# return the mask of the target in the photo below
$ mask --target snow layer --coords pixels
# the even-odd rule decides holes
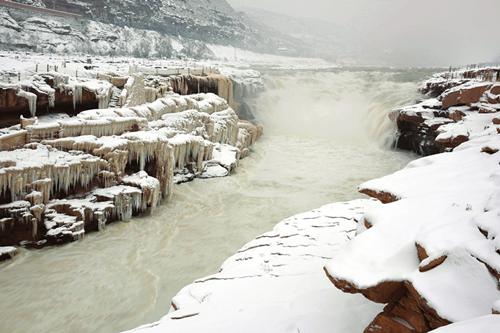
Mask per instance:
[[[16,252],[17,254],[17,249],[15,247],[9,246],[3,246],[1,247],[0,248],[0,256],[8,254],[9,255],[15,255]]]
[[[473,332],[490,333],[498,333],[500,326],[500,315],[487,315],[484,316],[461,322],[448,325],[431,331],[433,333],[469,333]]]
[[[328,205],[316,210],[291,217],[277,224],[273,230],[262,235],[247,244],[223,264],[219,273],[199,279],[184,288],[173,298],[170,313],[155,323],[142,326],[129,332],[307,332],[360,332],[383,307],[372,303],[360,296],[344,294],[332,286],[321,267],[356,233],[357,221],[362,219],[364,208],[380,204],[373,200],[356,200],[351,202]]]
[[[485,146],[498,146],[500,138],[496,130],[490,128],[476,134],[474,139],[456,148],[454,152],[426,157],[409,163],[407,167],[391,175],[363,183],[359,189],[369,189],[379,193],[391,193],[398,201],[373,208],[366,212],[365,218],[373,227],[362,233],[340,250],[326,268],[333,277],[348,281],[362,289],[372,287],[384,281],[409,281],[433,309],[443,318],[453,322],[467,320],[490,313],[494,303],[499,300],[498,279],[491,274],[489,270],[500,272],[500,258],[497,252],[500,246],[495,236],[499,230],[496,226],[500,212],[498,205],[498,197],[500,155],[483,152]],[[418,270],[443,255],[447,259],[437,267],[424,272]],[[416,243],[424,248],[429,258],[418,258]]]

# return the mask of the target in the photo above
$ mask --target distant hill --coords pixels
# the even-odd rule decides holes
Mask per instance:
[[[236,13],[225,0],[152,0],[145,1],[134,0],[15,0],[19,3],[82,15],[82,20],[54,16],[34,11],[13,8],[0,5],[0,33],[4,37],[0,42],[0,48],[7,50],[48,50],[56,52],[69,51],[80,51],[101,54],[126,54],[166,56],[180,54],[196,57],[210,57],[210,51],[205,44],[228,45],[263,53],[299,56],[311,51],[303,41],[283,34],[276,30],[252,21],[243,13]]]

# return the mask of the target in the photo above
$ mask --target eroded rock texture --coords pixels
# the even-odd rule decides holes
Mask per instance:
[[[435,98],[422,101],[416,104],[391,111],[391,118],[398,127],[398,131],[394,145],[399,148],[413,151],[424,156],[449,151],[468,140],[474,133],[482,129],[475,128],[476,119],[478,114],[490,114],[497,113],[500,109],[500,85],[497,81],[497,69],[483,69],[457,72],[453,78],[450,73],[439,74],[424,83],[420,88],[421,92]]]
[[[31,93],[19,86],[6,87],[3,92],[13,98],[3,101],[4,105],[29,109],[29,105],[15,102],[23,99],[32,102],[31,117],[21,116],[21,124],[2,129],[0,135],[0,245],[42,246],[78,240],[87,232],[104,229],[107,223],[118,220],[127,220],[141,212],[154,209],[165,199],[172,195],[174,184],[198,177],[205,178],[227,175],[235,169],[239,159],[249,155],[249,146],[256,142],[262,133],[262,127],[240,120],[228,103],[231,99],[231,81],[221,76],[203,78],[197,82],[197,90],[222,92],[224,99],[210,92],[182,96],[173,92],[180,85],[188,85],[184,93],[191,93],[194,76],[182,76],[175,78],[144,79],[140,73],[124,80],[102,76],[106,80],[81,82],[68,77],[52,73],[34,78],[31,85],[38,87],[37,93],[49,100],[52,106],[58,103],[56,89],[70,94],[73,107],[85,100],[87,95],[99,101],[99,108],[80,112],[74,117],[34,116],[39,100],[37,94]],[[123,85],[118,103],[125,107],[108,108],[114,85]],[[226,171],[213,173],[215,165]]]

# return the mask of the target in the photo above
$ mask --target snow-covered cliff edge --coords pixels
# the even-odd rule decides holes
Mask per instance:
[[[397,124],[398,130],[396,137],[395,146],[402,149],[412,150],[417,153],[424,156],[449,151],[466,141],[473,138],[487,126],[489,125],[500,109],[500,68],[485,67],[480,69],[476,68],[459,70],[436,74],[430,79],[423,83],[419,90],[431,98],[421,101],[417,104],[393,110],[390,116],[392,121]]]
[[[398,125],[401,135],[401,124],[410,119],[420,119],[417,125],[436,132],[433,138],[428,136],[426,144],[416,145],[424,154],[429,146],[447,147],[446,153],[425,157],[410,163],[406,168],[391,175],[359,185],[359,190],[376,198],[385,204],[367,211],[354,239],[341,249],[325,269],[327,274],[335,286],[348,293],[360,293],[374,302],[387,304],[383,311],[374,319],[364,332],[426,332],[452,323],[466,321],[498,312],[500,267],[498,232],[498,180],[500,140],[497,113],[498,93],[497,68],[479,71],[469,71],[435,76],[421,87],[421,91],[440,96],[415,105],[396,110]],[[495,320],[485,316],[482,332],[496,332]]]
[[[224,177],[234,171],[240,159],[249,155],[249,148],[262,135],[262,127],[240,119],[229,105],[232,101],[232,85],[229,79],[220,74],[201,71],[199,75],[189,74],[175,74],[164,76],[151,75],[145,78],[139,73],[119,76],[102,73],[94,73],[95,78],[81,78],[59,73],[55,67],[53,72],[39,72],[18,83],[0,83],[0,217],[0,246],[40,247],[79,240],[88,232],[104,229],[108,223],[118,220],[125,221],[142,212],[153,211],[163,200],[171,197],[176,184],[200,178]],[[0,247],[0,259],[8,259],[16,253],[11,247]],[[99,102],[89,109],[81,106],[83,100]],[[13,126],[5,122],[16,115],[18,124]],[[63,110],[75,115],[61,114]],[[59,113],[52,111],[57,106]]]

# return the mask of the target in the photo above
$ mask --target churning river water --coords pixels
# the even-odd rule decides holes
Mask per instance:
[[[391,150],[386,144],[394,130],[386,116],[392,107],[411,103],[422,96],[417,93],[418,83],[434,70],[412,69],[351,68],[319,71],[305,70],[298,71],[268,70],[264,76],[268,89],[250,102],[255,118],[265,128],[265,134],[254,147],[251,156],[243,160],[235,173],[227,178],[200,180],[176,186],[173,198],[163,204],[151,215],[109,225],[105,231],[87,235],[82,241],[40,250],[23,250],[15,260],[0,264],[0,332],[118,332],[157,320],[169,311],[171,298],[183,287],[197,278],[217,272],[223,261],[256,236],[272,229],[274,225],[286,217],[331,203],[365,197],[357,192],[357,186],[364,181],[391,173],[403,167],[416,156],[410,153]]]

